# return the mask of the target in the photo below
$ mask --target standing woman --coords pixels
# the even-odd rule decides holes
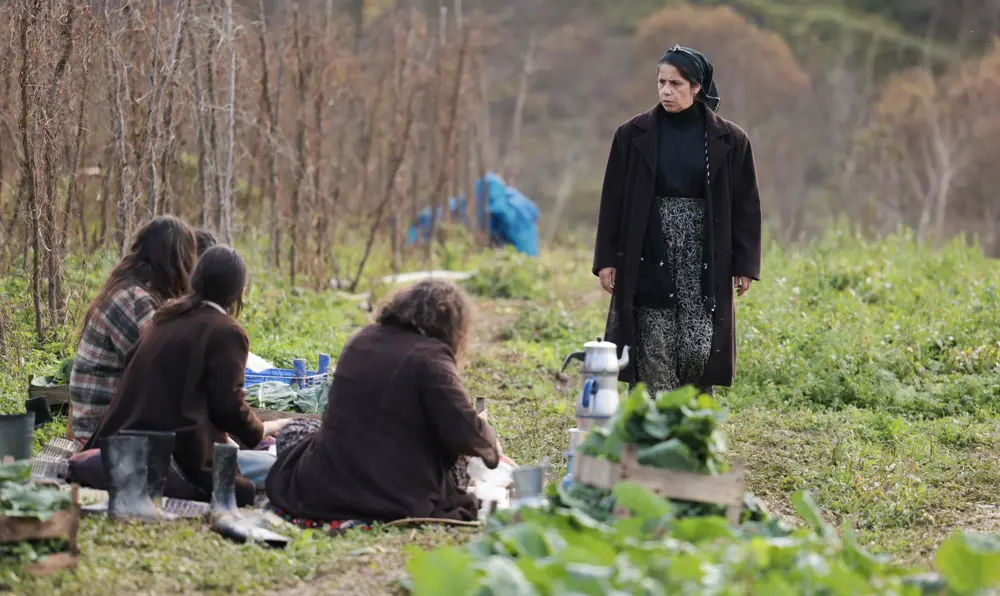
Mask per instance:
[[[137,233],[128,252],[115,267],[86,312],[81,339],[75,357],[69,383],[71,406],[71,434],[78,441],[84,444],[93,432],[111,401],[125,366],[125,357],[138,339],[140,331],[151,318],[158,307],[167,300],[182,296],[188,289],[189,277],[196,259],[196,240],[192,229],[180,219],[170,216],[161,216],[152,220]]]
[[[709,394],[715,385],[730,386],[734,379],[736,358],[734,289],[741,297],[759,277],[761,254],[761,212],[751,141],[739,126],[716,115],[721,102],[710,63],[700,52],[676,45],[665,53],[658,64],[659,104],[619,126],[614,136],[603,185],[594,258],[593,271],[612,298],[605,335],[609,341],[634,347],[635,357],[619,378],[631,385],[642,381],[652,393],[692,384]]]

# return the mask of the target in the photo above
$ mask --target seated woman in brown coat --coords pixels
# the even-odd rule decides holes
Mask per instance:
[[[417,517],[429,517],[469,521],[476,519],[478,504],[476,497],[460,489],[449,472],[460,456],[480,457],[491,470],[497,466],[502,455],[496,433],[477,413],[459,377],[459,363],[465,354],[472,308],[469,299],[454,283],[429,279],[397,293],[380,311],[376,322],[363,328],[347,342],[336,366],[322,423],[316,432],[285,448],[285,432],[278,437],[278,457],[267,478],[266,489],[271,503],[286,517],[339,527],[343,521],[372,522]]]
[[[266,435],[278,433],[286,421],[262,423],[245,402],[244,377],[249,345],[248,335],[234,317],[242,310],[242,298],[247,278],[246,265],[238,253],[228,246],[218,245],[206,250],[197,262],[191,280],[191,292],[158,311],[129,355],[126,367],[113,399],[85,449],[98,448],[100,438],[114,435],[124,430],[145,431],[171,431],[175,433],[173,461],[181,474],[200,494],[200,500],[207,500],[212,490],[212,447],[214,442],[227,443],[230,433],[247,446],[256,446]],[[238,475],[236,492],[238,506],[253,505],[256,489],[249,479]],[[192,496],[171,494],[172,483],[168,481],[165,496],[183,498]]]

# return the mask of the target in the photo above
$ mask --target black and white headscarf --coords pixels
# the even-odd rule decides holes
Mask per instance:
[[[668,63],[679,69],[700,85],[701,89],[696,99],[700,100],[714,112],[718,112],[721,105],[721,99],[714,78],[714,70],[712,64],[702,53],[690,48],[675,45],[671,49],[667,50],[658,64]]]

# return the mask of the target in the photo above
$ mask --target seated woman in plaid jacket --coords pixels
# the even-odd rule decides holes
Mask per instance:
[[[85,316],[84,325],[69,382],[71,405],[71,436],[81,444],[86,442],[94,431],[111,401],[125,366],[126,356],[138,339],[141,330],[152,317],[156,309],[167,300],[181,296],[188,290],[189,278],[197,257],[195,235],[191,227],[176,217],[162,216],[152,220],[137,233],[128,252],[114,268],[101,290],[91,303]]]

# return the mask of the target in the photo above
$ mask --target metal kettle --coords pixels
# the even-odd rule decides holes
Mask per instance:
[[[562,368],[563,372],[573,359],[582,361],[581,373],[583,380],[582,390],[576,405],[576,415],[578,428],[583,430],[605,423],[616,411],[619,403],[618,382],[619,372],[629,364],[629,346],[623,346],[622,357],[618,358],[616,344],[603,340],[599,337],[596,341],[587,342],[584,346],[584,350],[567,355]]]

